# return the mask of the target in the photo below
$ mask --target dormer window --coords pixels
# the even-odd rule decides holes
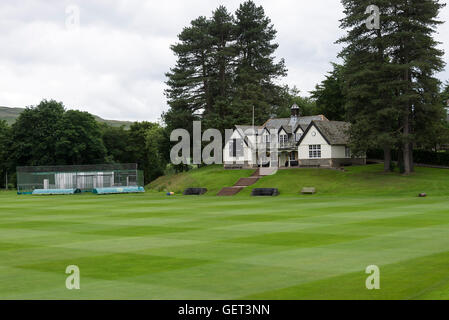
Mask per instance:
[[[279,138],[280,147],[283,148],[287,147],[288,141],[288,135],[286,134],[281,134]]]

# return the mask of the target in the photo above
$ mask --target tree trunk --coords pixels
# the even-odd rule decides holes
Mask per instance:
[[[404,172],[405,176],[411,174],[411,168],[410,163],[411,165],[410,148],[410,140],[409,142],[411,130],[410,125],[410,117],[411,109],[409,103],[406,102],[405,105],[403,119],[403,150]],[[410,82],[410,76],[409,70],[406,70],[404,76],[404,81]],[[408,93],[408,90],[405,92]]]
[[[400,173],[404,173],[404,154],[402,150],[402,148],[401,147],[398,151],[398,165]]]
[[[391,172],[391,148],[389,147],[385,147],[384,150],[384,171],[387,172]]]
[[[404,173],[405,175],[409,175],[411,172],[411,168],[410,163],[411,165],[410,152],[410,148],[408,140],[409,132],[409,123],[408,112],[407,114],[404,118],[404,130],[403,132],[405,141],[403,145],[403,153]]]
[[[413,143],[411,143],[409,144],[410,160],[410,166],[411,172],[414,172],[415,170],[413,151]]]

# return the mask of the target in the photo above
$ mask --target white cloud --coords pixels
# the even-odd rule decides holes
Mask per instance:
[[[167,107],[164,94],[165,73],[174,65],[175,59],[168,47],[177,41],[177,35],[193,19],[201,15],[210,16],[212,10],[223,4],[233,13],[241,1],[202,1],[198,0],[184,1],[98,0],[94,1],[26,0],[21,1],[1,0],[0,12],[0,105],[11,106],[24,106],[36,104],[43,98],[63,101],[67,107],[81,109],[111,119],[156,121]],[[289,74],[282,82],[297,87],[305,94],[312,90],[330,68],[329,63],[335,60],[340,47],[334,43],[343,33],[339,28],[339,20],[343,15],[340,3],[336,0],[306,1],[282,0],[255,1],[263,6],[278,32],[277,42],[280,46],[276,56],[285,58]],[[80,33],[68,31],[65,26],[66,7],[73,4],[80,7]],[[444,35],[449,33],[449,25],[442,25],[438,37],[443,42]],[[445,8],[441,16],[442,20],[449,20],[449,8]],[[439,75],[442,80],[449,79],[449,72]],[[441,46],[446,49],[446,62],[449,54],[448,43]]]

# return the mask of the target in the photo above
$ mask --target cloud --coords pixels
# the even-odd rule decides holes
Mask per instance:
[[[34,105],[44,98],[62,101],[69,108],[85,110],[109,119],[157,121],[163,111],[167,109],[164,93],[165,73],[175,64],[175,58],[168,47],[177,41],[177,35],[192,20],[201,15],[209,16],[214,9],[223,4],[233,13],[241,1],[182,1],[178,0],[160,1],[122,0],[71,1],[63,0],[26,0],[20,1],[2,0],[0,7],[0,105],[15,107]],[[285,58],[289,75],[281,82],[297,86],[305,95],[319,83],[330,68],[330,62],[335,60],[340,47],[334,43],[343,33],[339,28],[339,21],[343,16],[341,4],[336,0],[306,1],[282,0],[255,1],[262,5],[278,32],[277,41],[280,46],[276,54],[278,58]],[[66,18],[66,7],[76,5],[80,10],[80,31],[66,29]],[[449,33],[449,25],[439,27],[438,39],[444,41],[444,35]],[[444,21],[449,19],[449,8],[445,8],[441,17]],[[445,42],[441,47],[446,49],[445,61],[448,60],[449,49]],[[442,80],[449,79],[449,73],[445,72],[439,75]]]

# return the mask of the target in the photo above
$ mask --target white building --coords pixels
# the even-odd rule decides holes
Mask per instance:
[[[230,139],[226,142],[223,152],[224,164],[225,168],[253,168],[258,166],[283,167],[338,167],[346,165],[361,165],[366,163],[366,157],[353,157],[348,146],[350,124],[345,122],[330,121],[323,115],[300,117],[298,105],[293,105],[291,109],[291,118],[269,119],[264,125],[255,127],[237,125]]]

